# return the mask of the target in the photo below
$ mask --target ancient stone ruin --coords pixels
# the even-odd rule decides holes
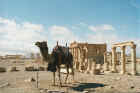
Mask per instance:
[[[94,73],[96,73],[97,67],[97,65],[98,63],[102,65],[102,61],[104,65],[104,71],[108,71],[111,70],[111,72],[118,72],[117,68],[117,64],[121,64],[121,74],[125,74],[126,70],[126,57],[128,61],[129,59],[130,61],[130,57],[126,56],[125,51],[126,46],[130,46],[131,48],[131,56],[132,70],[131,74],[134,75],[137,73],[136,70],[136,44],[133,43],[135,42],[130,41],[132,42],[125,42],[114,44],[112,46],[112,52],[107,52],[107,45],[105,44],[94,44],[82,43],[74,42],[70,44],[70,49],[74,58],[74,68],[81,72]],[[117,48],[120,47],[121,51],[122,52],[116,52],[116,48]],[[109,68],[111,65],[111,69]],[[101,66],[99,69],[101,70]],[[101,60],[98,60],[99,59]]]
[[[82,72],[89,72],[93,73],[96,72],[92,70],[96,68],[92,68],[92,67],[96,67],[97,66],[94,64],[98,63],[104,63],[104,58],[103,56],[106,51],[106,46],[108,45],[104,44],[94,44],[82,43],[74,42],[70,44],[70,49],[74,58],[74,68]],[[94,72],[91,72],[92,71]]]
[[[125,50],[126,46],[130,46],[131,48],[131,56],[132,70],[131,74],[134,75],[137,73],[136,70],[136,44],[133,43],[135,42],[130,41],[132,42],[126,42],[114,44],[112,46],[112,51],[111,55],[112,59],[112,70],[111,68],[112,72],[117,72],[116,64],[117,65],[118,64],[117,61],[118,63],[117,58],[118,53],[116,52],[116,48],[119,47],[120,47],[121,51],[119,54],[120,54],[120,58],[121,68],[121,74],[125,74],[126,70],[126,59]],[[107,58],[106,60],[107,56],[106,58],[107,55],[105,53],[105,64],[104,62],[105,66],[105,70],[108,70],[109,68]]]

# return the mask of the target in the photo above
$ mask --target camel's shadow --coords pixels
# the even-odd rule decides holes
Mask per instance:
[[[76,86],[70,88],[76,91],[84,91],[86,89],[93,88],[102,87],[106,86],[104,84],[96,83],[81,83]]]

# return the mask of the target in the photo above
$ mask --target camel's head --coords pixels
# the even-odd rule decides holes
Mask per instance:
[[[46,61],[48,60],[48,49],[47,42],[45,41],[41,41],[43,42],[37,42],[34,44],[38,47],[39,47],[42,57],[43,55],[43,60]]]
[[[41,47],[41,42],[37,42],[34,44],[38,47]]]
[[[47,47],[47,42],[45,41],[40,42],[38,41],[34,44],[38,47]]]

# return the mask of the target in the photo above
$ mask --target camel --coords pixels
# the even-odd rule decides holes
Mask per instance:
[[[69,50],[69,49],[66,44],[66,47],[60,46],[59,46],[57,41],[57,44],[53,49],[52,53],[51,53],[49,57],[48,50],[47,42],[43,41],[44,42],[36,42],[35,44],[38,48],[39,46],[40,51],[44,61],[48,62],[48,65],[47,70],[53,72],[53,85],[55,85],[55,72],[58,71],[59,80],[60,82],[60,86],[62,86],[61,80],[61,76],[60,71],[62,63],[64,66],[65,64],[65,66],[67,70],[67,74],[65,80],[65,84],[67,81],[67,79],[69,75],[69,68],[71,68],[73,77],[73,81],[74,80],[74,76],[73,61],[73,57]]]

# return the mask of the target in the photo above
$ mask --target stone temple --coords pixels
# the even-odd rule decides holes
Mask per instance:
[[[70,50],[74,58],[74,68],[75,68],[80,71],[87,71],[89,68],[91,62],[89,61],[93,60],[94,57],[96,60],[98,54],[100,56],[98,56],[99,58],[102,57],[101,63],[104,63],[104,53],[105,53],[107,49],[107,45],[105,44],[93,44],[85,43],[81,43],[74,41],[76,42],[72,42],[70,45]]]

